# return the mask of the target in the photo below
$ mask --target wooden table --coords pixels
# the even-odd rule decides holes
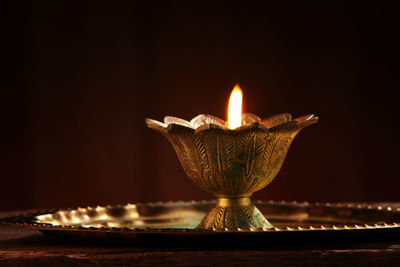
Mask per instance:
[[[271,246],[267,240],[262,240],[259,245],[251,246],[244,244],[237,246],[222,247],[213,245],[196,247],[173,245],[161,245],[155,244],[143,246],[136,244],[120,246],[93,244],[84,244],[48,237],[35,230],[19,229],[0,229],[0,266],[146,266],[166,266],[170,265],[187,266],[306,266],[312,265],[319,266],[400,266],[400,240],[392,240],[363,243],[310,244],[301,246],[288,244],[279,247]],[[0,213],[0,217],[11,215],[16,212]],[[400,202],[391,205],[400,207]]]

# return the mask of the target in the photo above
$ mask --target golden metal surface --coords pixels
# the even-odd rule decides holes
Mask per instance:
[[[241,228],[212,230],[208,229],[195,229],[210,208],[214,207],[216,203],[211,201],[192,202],[178,202],[133,204],[99,207],[88,207],[64,210],[41,211],[0,219],[0,227],[13,227],[35,229],[39,230],[46,234],[54,235],[75,240],[91,242],[95,241],[119,244],[126,242],[130,244],[142,244],[147,241],[151,244],[157,244],[161,241],[182,243],[194,245],[202,243],[207,246],[211,246],[219,241],[223,247],[229,244],[254,244],[261,240],[266,240],[274,245],[278,242],[286,244],[297,242],[303,243],[309,240],[324,241],[334,240],[342,242],[364,241],[370,239],[376,241],[380,238],[395,237],[400,233],[400,210],[396,208],[368,205],[304,203],[290,202],[253,202],[265,217],[269,218],[274,227],[269,229],[245,229]],[[221,200],[220,204],[224,205],[225,200]]]
[[[286,113],[273,116],[263,120],[253,114],[245,113],[242,118],[244,125],[234,129],[229,129],[225,121],[210,115],[200,115],[189,121],[173,117],[164,117],[164,123],[150,119],[146,119],[147,126],[160,132],[166,136],[174,148],[182,166],[189,178],[200,188],[213,194],[219,199],[216,206],[210,210],[198,226],[199,229],[228,230],[240,228],[245,229],[267,229],[273,227],[254,205],[247,201],[253,193],[263,188],[271,182],[279,172],[291,143],[300,130],[307,126],[317,122],[318,118],[311,115],[305,116],[292,120],[291,115]]]

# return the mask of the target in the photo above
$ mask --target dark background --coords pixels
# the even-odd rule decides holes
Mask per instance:
[[[225,119],[228,96],[235,83],[239,83],[244,91],[245,110],[264,117],[281,112],[289,112],[296,116],[314,113],[320,117],[320,122],[302,131],[294,142],[281,171],[272,183],[253,197],[260,199],[311,201],[400,201],[398,166],[398,108],[399,70],[398,9],[389,1],[348,3],[339,1],[319,1],[321,3],[262,1],[95,1],[91,2],[75,1],[6,1],[1,3],[1,48],[2,74],[1,78],[0,209],[64,207],[152,201],[209,199],[213,197],[196,188],[186,177],[171,146],[162,135],[145,127],[144,120],[147,116],[161,121],[164,115],[172,115],[189,119],[200,113],[210,113]]]

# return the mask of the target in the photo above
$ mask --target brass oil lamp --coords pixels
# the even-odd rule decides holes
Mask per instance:
[[[209,211],[198,226],[199,229],[220,230],[265,230],[273,227],[258,209],[251,202],[250,198],[253,193],[260,190],[270,183],[278,173],[283,163],[289,148],[295,136],[305,127],[317,122],[318,118],[313,115],[308,115],[292,119],[291,115],[287,113],[280,114],[264,119],[250,113],[242,113],[242,92],[237,84],[231,94],[228,110],[228,121],[209,115],[198,115],[190,121],[168,116],[164,118],[164,123],[150,119],[146,119],[147,126],[165,135],[174,148],[182,166],[190,180],[200,188],[215,195],[217,199],[216,206]]]

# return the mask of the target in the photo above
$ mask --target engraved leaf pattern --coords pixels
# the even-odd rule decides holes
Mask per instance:
[[[251,129],[241,132],[236,135],[236,141],[239,152],[237,155],[237,160],[242,168],[242,176],[241,183],[242,187],[240,190],[248,191],[253,185],[259,181],[263,180],[262,176],[264,175],[263,166],[264,165],[263,158],[264,151],[266,147],[267,143],[267,132],[262,129],[254,128],[256,129]]]
[[[211,168],[210,162],[212,162],[212,159],[209,159],[209,157],[207,153],[205,144],[201,139],[199,135],[195,135],[193,141],[194,139],[194,143],[196,151],[199,156],[199,164],[200,164],[199,168],[200,168],[202,172],[199,181],[193,181],[201,187],[204,187],[205,190],[210,192],[212,193],[218,191],[218,187],[216,183],[214,178],[216,175],[215,171]]]
[[[217,206],[210,210],[209,212],[203,219],[197,228],[204,229],[212,229],[216,230],[233,229],[262,229],[269,228],[273,227],[259,210],[253,205],[246,205],[242,206],[238,206],[228,207]]]
[[[173,130],[167,137],[173,146],[176,152],[184,170],[191,179],[196,180],[201,177],[201,173],[199,167],[199,158],[197,152],[194,148],[194,144],[192,140],[194,135],[193,131],[187,130],[182,130],[184,131],[179,131],[179,135],[175,134]]]
[[[264,156],[266,164],[266,179],[268,184],[276,176],[280,169],[283,163],[287,153],[290,145],[293,139],[300,129],[297,126],[295,122],[288,122],[279,127],[275,127],[270,130],[271,142],[267,145]]]
[[[173,117],[165,117],[165,126],[150,119],[146,120],[148,126],[165,134],[172,144],[187,175],[199,187],[218,196],[249,196],[256,191],[261,189],[271,182],[280,170],[291,142],[297,133],[304,127],[316,122],[318,118],[309,115],[292,120],[290,114],[284,113],[269,118],[262,121],[243,126],[234,130],[227,129],[218,118],[207,115],[200,115],[189,122]],[[246,115],[249,120],[258,120],[258,116]],[[213,125],[212,122],[219,122]]]
[[[244,192],[252,193],[260,189],[270,182],[279,169],[287,150],[287,146],[291,143],[293,131],[289,131],[286,127],[278,127],[267,130],[258,128],[248,129],[240,132],[228,131],[223,131],[219,129],[210,129],[196,134],[177,137],[174,141],[176,149],[186,172],[197,185],[210,192],[218,194],[234,195]],[[185,139],[186,141],[178,140]]]

